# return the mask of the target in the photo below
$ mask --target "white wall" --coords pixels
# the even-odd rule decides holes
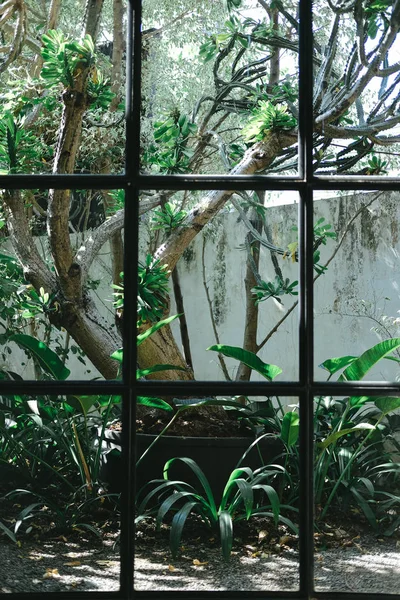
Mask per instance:
[[[386,193],[376,200],[355,219],[327,273],[320,277],[315,286],[315,362],[316,376],[323,381],[327,375],[317,366],[326,359],[343,355],[358,355],[378,341],[381,335],[371,330],[385,316],[399,317],[400,277],[399,259],[400,253],[399,228],[400,217],[399,194]],[[211,323],[210,311],[203,283],[202,258],[203,244],[205,239],[205,276],[212,300],[215,320],[221,343],[242,346],[245,308],[244,284],[246,253],[242,247],[247,231],[236,212],[225,210],[195,240],[179,263],[179,271],[185,306],[196,378],[205,380],[224,379],[216,354],[205,349],[216,342]],[[284,322],[260,352],[260,357],[265,361],[279,366],[284,370],[277,380],[292,380],[298,378],[298,313],[297,309]],[[316,220],[322,216],[330,223],[340,239],[349,221],[363,205],[369,203],[377,194],[370,194],[319,199],[315,203]],[[267,212],[267,219],[272,232],[272,243],[284,248],[297,237],[292,229],[297,223],[297,204],[290,203],[271,207]],[[101,281],[95,294],[102,313],[113,327],[111,278],[108,246],[105,246],[93,267],[92,278]],[[296,299],[285,295],[282,305],[271,299],[260,304],[259,343],[277,323]],[[397,379],[400,373],[397,363],[386,360],[370,372],[369,380]],[[84,366],[73,357],[68,365],[75,378],[90,379],[98,374],[94,368]],[[264,280],[274,279],[275,275],[268,250],[261,249],[260,273]],[[298,264],[279,258],[283,274],[292,281],[298,278]],[[3,366],[21,372],[21,355],[15,348]],[[329,240],[326,247],[321,247],[322,263],[330,257],[338,243]],[[400,336],[400,327],[387,321],[387,330],[382,337]],[[227,359],[229,372],[234,377],[238,362]],[[145,245],[146,229],[143,225],[141,247]],[[26,378],[33,375],[25,367],[21,374]],[[175,332],[179,339],[178,327],[175,323]],[[172,302],[171,315],[176,310]]]

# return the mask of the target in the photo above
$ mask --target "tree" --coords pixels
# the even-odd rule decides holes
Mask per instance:
[[[297,91],[298,19],[295,6],[280,2],[227,0],[224,24],[214,22],[215,31],[209,31],[214,15],[212,7],[203,11],[183,1],[173,4],[148,3],[143,37],[144,90],[143,167],[162,174],[220,171],[232,174],[293,173],[297,168],[297,136],[298,96]],[[48,11],[45,21],[61,27],[53,33],[43,26],[43,47],[39,47],[32,34],[36,9],[31,1],[10,2],[0,6],[0,24],[9,45],[0,72],[13,65],[15,69],[4,81],[13,91],[10,107],[2,106],[0,154],[3,170],[11,173],[43,171],[49,164],[53,173],[72,173],[90,167],[93,172],[108,172],[120,168],[120,157],[107,146],[107,139],[120,125],[116,112],[121,85],[122,53],[116,34],[121,22],[121,2],[87,1],[80,42],[76,22],[62,29],[66,13],[57,14],[57,2],[46,3]],[[315,70],[314,109],[314,166],[318,173],[380,174],[392,166],[377,155],[376,149],[398,143],[400,64],[393,61],[394,49],[400,26],[400,0],[354,0],[340,3],[315,3],[316,30],[313,59]],[[7,190],[3,195],[7,229],[25,277],[38,292],[42,287],[54,300],[48,315],[54,326],[65,328],[101,373],[107,378],[116,376],[116,365],[109,355],[122,344],[117,331],[102,321],[87,285],[89,270],[94,258],[106,241],[113,238],[115,263],[114,283],[118,283],[120,244],[117,237],[123,226],[123,210],[104,192],[101,200],[110,216],[89,234],[77,252],[72,249],[70,234],[70,191],[50,190],[44,211],[51,252],[53,271],[38,252],[32,232],[27,199],[21,191]],[[256,244],[264,244],[274,256],[279,293],[291,293],[293,287],[285,290],[276,256],[284,251],[270,244],[266,219],[258,225],[232,191],[211,191],[193,205],[180,207],[188,211],[184,218],[169,222],[166,206],[174,204],[175,192],[143,194],[140,211],[146,212],[160,206],[164,220],[163,235],[153,253],[158,270],[163,264],[170,274],[193,239],[231,199],[249,230],[249,269],[257,282]],[[200,70],[199,83],[183,94],[189,83],[171,75],[168,65],[165,81],[156,83],[166,89],[170,80],[183,100],[171,106],[165,93],[160,100],[151,85],[151,64],[156,52],[175,42],[178,68],[186,61],[178,54],[186,41],[192,53],[196,31],[202,35],[199,55],[185,62]],[[186,364],[169,329],[165,327],[140,346],[139,362],[142,367],[166,362],[180,366]],[[21,83],[20,74],[44,61],[40,78]],[[44,125],[58,115],[61,125],[48,141]],[[113,42],[110,64],[99,51],[107,38]],[[245,347],[254,351],[257,331],[245,332]],[[248,286],[248,311],[257,311],[252,300],[252,282]],[[332,21],[328,34],[318,28],[318,20]],[[97,153],[95,161],[84,161],[89,145]],[[262,201],[252,198],[253,209],[262,216]],[[191,105],[196,86],[201,94],[195,105]],[[192,375],[170,372],[172,378]],[[184,20],[190,10],[190,27]],[[54,144],[54,158],[47,148]],[[169,310],[166,297],[163,310]]]

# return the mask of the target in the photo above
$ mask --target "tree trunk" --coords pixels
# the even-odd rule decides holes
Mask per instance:
[[[211,191],[191,210],[183,226],[174,230],[166,241],[157,250],[154,255],[155,259],[159,259],[163,264],[167,265],[170,272],[175,268],[178,261],[187,247],[208,222],[219,212],[233,194],[235,190],[223,191]],[[233,175],[253,174],[268,167],[283,148],[291,145],[297,141],[297,134],[289,132],[271,133],[264,141],[254,144],[245,154],[242,160],[229,174]],[[176,365],[185,366],[185,362],[168,325],[149,338],[149,344],[143,344],[138,347],[138,360],[141,368],[163,362],[167,362]],[[188,376],[178,371],[169,373],[169,379],[193,379],[192,373]],[[168,361],[164,360],[168,355]]]
[[[194,380],[193,372],[186,364],[179,349],[169,326],[164,326],[144,342],[138,348],[138,359],[140,368],[147,368],[159,364],[170,364],[188,369],[185,371],[164,371],[161,378],[159,372],[149,376],[150,379],[177,380]]]
[[[243,348],[254,353],[257,353],[257,342],[258,320],[259,312],[258,307],[255,303],[255,299],[252,290],[258,282],[255,276],[250,256],[247,256],[246,273],[244,282],[245,284],[246,306],[245,322],[243,342]],[[236,376],[236,381],[249,381],[251,375],[252,369],[243,363],[240,363]],[[257,272],[259,268],[259,258],[260,242],[254,241],[251,245],[252,258]],[[262,221],[255,209],[252,209],[251,222],[254,228],[260,233],[262,229]],[[250,242],[251,243],[252,236],[249,232]]]

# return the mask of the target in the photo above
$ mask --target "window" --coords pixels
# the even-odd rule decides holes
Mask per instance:
[[[75,173],[68,167],[68,156],[57,173],[40,173],[27,166],[25,172],[13,170],[0,176],[1,188],[9,195],[9,219],[15,218],[20,192],[43,190],[43,198],[50,194],[50,243],[54,245],[67,243],[58,220],[71,218],[62,213],[63,193],[72,189],[80,202],[96,202],[96,191],[107,191],[111,202],[118,203],[124,190],[124,298],[122,378],[117,380],[115,368],[108,371],[104,364],[114,350],[109,335],[91,358],[105,379],[76,378],[69,381],[60,369],[52,379],[26,380],[4,378],[1,384],[4,395],[91,397],[122,397],[123,473],[121,532],[121,587],[118,594],[101,594],[105,597],[141,598],[150,594],[133,587],[134,541],[134,467],[136,458],[135,433],[137,398],[260,397],[282,396],[299,402],[300,433],[299,440],[299,590],[261,592],[264,598],[397,598],[398,594],[358,594],[357,589],[314,591],[314,459],[315,447],[314,432],[315,406],[319,397],[400,398],[400,388],[397,382],[360,381],[356,376],[340,381],[321,381],[314,371],[316,331],[314,309],[315,277],[324,271],[316,269],[316,226],[324,224],[316,219],[315,198],[329,191],[333,196],[350,192],[399,192],[400,186],[396,173],[383,177],[385,156],[371,153],[373,148],[386,148],[386,129],[392,130],[394,144],[398,142],[399,100],[395,98],[399,83],[396,41],[400,24],[398,2],[345,2],[318,7],[313,20],[311,0],[299,0],[299,8],[279,2],[266,9],[264,0],[257,1],[246,16],[251,22],[257,10],[265,10],[272,22],[277,9],[296,42],[287,43],[285,60],[298,51],[299,62],[298,81],[287,77],[286,82],[293,90],[286,91],[285,102],[292,109],[279,112],[282,102],[263,100],[253,108],[253,129],[247,135],[248,148],[259,139],[258,121],[262,110],[287,139],[281,150],[289,148],[282,169],[265,174],[266,165],[272,163],[259,149],[251,158],[259,167],[249,171],[213,174],[209,166],[198,172],[181,171],[170,164],[156,172],[143,164],[142,114],[146,61],[151,61],[142,32],[142,8],[140,0],[128,0],[126,23],[126,140],[125,169],[107,173]],[[183,193],[216,190],[221,196],[233,189],[248,196],[266,193],[277,200],[280,192],[290,193],[299,211],[292,211],[292,225],[297,228],[297,244],[286,252],[294,258],[295,270],[291,283],[298,279],[298,305],[293,313],[294,319],[296,367],[290,380],[228,381],[209,378],[178,380],[147,380],[137,376],[138,361],[136,299],[138,295],[137,266],[143,258],[139,248],[140,226],[140,194],[152,191],[168,197],[168,192],[178,190]],[[120,231],[121,215],[114,210],[111,218],[98,225],[91,240],[86,239],[76,254],[79,260],[74,262],[67,245],[66,254],[58,253],[59,262],[54,265],[57,276],[65,279],[63,293],[75,294],[74,277],[80,279],[85,268],[85,278],[102,235],[109,237],[110,229]],[[248,48],[252,36],[282,38],[278,26],[256,33],[243,32],[234,10],[242,3],[238,0],[227,0],[231,12],[230,33],[221,30],[219,39],[208,36],[202,49],[203,59],[213,60],[229,46],[235,36],[241,40],[243,52]],[[350,92],[362,78],[370,78],[380,70],[382,85],[377,103],[368,115],[360,116],[363,106],[357,105],[358,123],[353,122],[340,103],[351,105]],[[50,302],[45,289],[35,300],[57,325],[69,328],[73,337],[77,327],[84,328],[88,339],[103,323],[83,321],[78,310],[57,316],[59,302],[56,296]],[[339,26],[354,18],[356,24],[365,29],[348,35],[336,54],[332,49]],[[331,157],[326,152],[334,140],[340,139],[341,119],[347,120],[346,144]],[[77,79],[80,75],[78,59],[91,51],[89,47],[70,47]],[[35,286],[44,276],[40,270],[43,256],[37,258],[37,270],[27,274]],[[336,56],[355,42],[347,65]],[[48,43],[48,59],[56,44],[59,50],[64,42],[53,36]],[[34,247],[22,247],[26,238],[20,237],[19,255],[37,252]],[[207,592],[210,597],[238,597],[238,592]],[[228,113],[235,101],[221,96],[220,104]],[[377,54],[377,44],[386,49],[376,66],[370,67]],[[334,18],[327,37],[324,10]],[[336,59],[344,71],[343,78],[333,74]],[[101,2],[91,1],[86,6],[96,14]],[[204,593],[183,591],[181,596],[196,597]],[[319,105],[315,128],[310,115],[315,114],[315,102]],[[191,228],[198,232],[205,224],[199,221]],[[25,155],[29,160],[30,140],[26,140]],[[355,164],[364,166],[364,172],[351,170]],[[169,242],[179,244],[171,229]],[[161,597],[166,593],[154,591],[150,596]],[[33,305],[24,303],[24,310],[34,310]],[[242,88],[249,90],[251,75]],[[334,121],[331,112],[340,105]],[[73,234],[79,237],[79,221]],[[257,592],[249,591],[247,595],[257,597]],[[338,89],[331,85],[336,78]]]

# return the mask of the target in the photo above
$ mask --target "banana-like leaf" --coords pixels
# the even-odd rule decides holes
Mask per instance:
[[[400,338],[393,338],[380,342],[365,352],[348,366],[339,378],[339,381],[358,381],[363,379],[366,374],[373,366],[387,355],[391,353],[395,350],[400,347]]]
[[[352,433],[356,431],[365,430],[370,430],[375,429],[375,426],[369,423],[360,423],[355,426],[350,428],[346,428],[335,432],[330,435],[323,441],[317,444],[319,448],[324,449],[331,444],[335,442],[341,437],[348,434]]]
[[[68,395],[66,399],[67,403],[74,408],[79,410],[79,411],[86,416],[90,410],[96,403],[98,400],[98,396]]]
[[[148,397],[138,397],[137,400],[137,404],[153,408],[164,410],[169,412],[173,411],[173,408],[168,403],[163,400],[158,398]]]
[[[345,356],[341,357],[333,358],[326,360],[318,366],[328,371],[332,375],[343,368],[347,367],[350,364],[355,361],[359,357],[353,356]]]
[[[238,347],[231,346],[220,344],[210,346],[207,350],[215,351],[227,357],[238,360],[257,372],[270,381],[271,381],[278,375],[282,373],[282,369],[277,366],[263,362],[256,354]]]
[[[374,398],[374,402],[378,409],[381,410],[384,415],[386,415],[395,410],[400,408],[400,398],[394,397],[385,397],[383,398]]]
[[[280,436],[283,442],[289,447],[293,446],[297,442],[299,435],[299,417],[298,413],[294,412],[287,412],[284,416],[282,420],[281,432]]]
[[[46,373],[51,375],[55,379],[60,380],[64,380],[68,378],[70,374],[70,370],[64,365],[56,353],[52,350],[44,343],[29,335],[23,334],[15,334],[10,336],[9,340],[15,342],[20,347],[32,353],[39,363],[41,367]]]

